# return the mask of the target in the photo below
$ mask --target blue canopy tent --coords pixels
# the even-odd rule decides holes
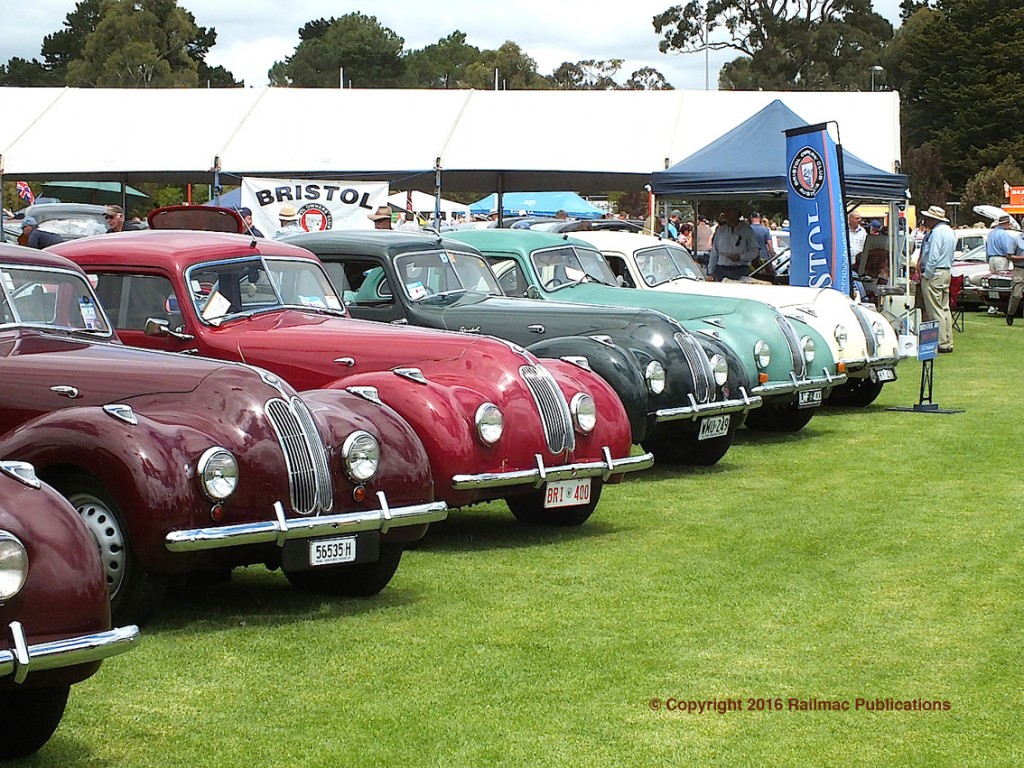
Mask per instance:
[[[779,100],[775,100],[751,117],[706,146],[665,170],[651,173],[651,190],[657,195],[686,199],[700,199],[712,197],[751,198],[762,196],[781,196],[787,194],[786,140],[784,130],[805,126],[809,124]],[[906,201],[908,194],[909,179],[906,175],[888,172],[872,166],[848,152],[843,152],[845,191],[849,199],[884,201]]]
[[[560,210],[564,210],[570,217],[584,219],[594,219],[602,217],[604,211],[592,205],[574,192],[507,192],[502,194],[502,216],[515,216],[524,211],[526,215],[553,216]],[[469,205],[471,213],[487,215],[495,211],[497,203],[497,194],[493,194]]]

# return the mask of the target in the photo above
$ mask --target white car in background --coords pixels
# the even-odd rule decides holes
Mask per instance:
[[[641,289],[751,299],[768,304],[784,314],[810,324],[830,343],[834,359],[845,366],[848,382],[832,390],[831,401],[846,405],[867,406],[876,399],[885,383],[896,380],[896,366],[901,358],[898,336],[885,317],[872,306],[858,303],[834,289],[771,285],[750,281],[705,282],[702,271],[685,248],[673,242],[641,234],[621,232],[581,232],[571,233],[570,237],[585,241],[600,250],[624,286]]]

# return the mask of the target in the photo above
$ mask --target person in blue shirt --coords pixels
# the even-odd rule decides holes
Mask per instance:
[[[927,234],[922,243],[918,269],[920,274],[925,320],[937,320],[939,324],[939,353],[949,353],[953,352],[952,319],[949,307],[949,289],[955,244],[955,238],[944,209],[933,205],[920,215]]]
[[[1024,236],[1018,233],[1010,233],[1015,245],[1013,254],[1008,256],[1013,267],[1012,274],[1011,291],[1006,318],[1007,326],[1013,326],[1014,317],[1024,295]]]

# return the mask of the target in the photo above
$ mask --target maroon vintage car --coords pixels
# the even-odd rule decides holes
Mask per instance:
[[[39,749],[51,736],[62,718],[71,685],[91,677],[104,659],[132,648],[139,636],[136,625],[112,629],[108,592],[95,541],[65,499],[37,479],[31,464],[4,460],[0,465],[0,679],[0,760],[22,757]]]
[[[70,500],[99,542],[116,621],[141,621],[153,608],[169,576],[197,572],[224,577],[233,567],[261,563],[282,569],[295,586],[338,594],[369,595],[385,587],[397,567],[405,545],[424,536],[428,524],[446,517],[446,504],[435,500],[425,448],[407,423],[380,402],[373,389],[308,393],[301,397],[274,374],[246,366],[131,349],[120,344],[85,274],[71,262],[53,253],[14,246],[0,246],[0,457],[30,461],[42,477]]]
[[[531,522],[568,525],[583,523],[597,505],[603,484],[620,481],[623,473],[651,466],[651,454],[631,456],[631,430],[621,401],[605,381],[589,370],[585,358],[541,361],[520,347],[488,337],[389,325],[350,319],[316,256],[304,249],[274,241],[217,232],[154,230],[88,238],[53,246],[53,250],[80,264],[91,276],[124,344],[250,363],[275,372],[300,390],[371,387],[412,425],[427,448],[437,495],[452,508],[503,497],[517,518]]]

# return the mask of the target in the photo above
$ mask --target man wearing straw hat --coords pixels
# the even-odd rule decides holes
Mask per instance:
[[[955,238],[944,209],[933,205],[920,215],[926,232],[922,245],[918,269],[921,276],[922,295],[924,303],[924,320],[939,320],[939,353],[949,353],[953,352],[952,319],[949,307],[949,289],[955,244]]]

